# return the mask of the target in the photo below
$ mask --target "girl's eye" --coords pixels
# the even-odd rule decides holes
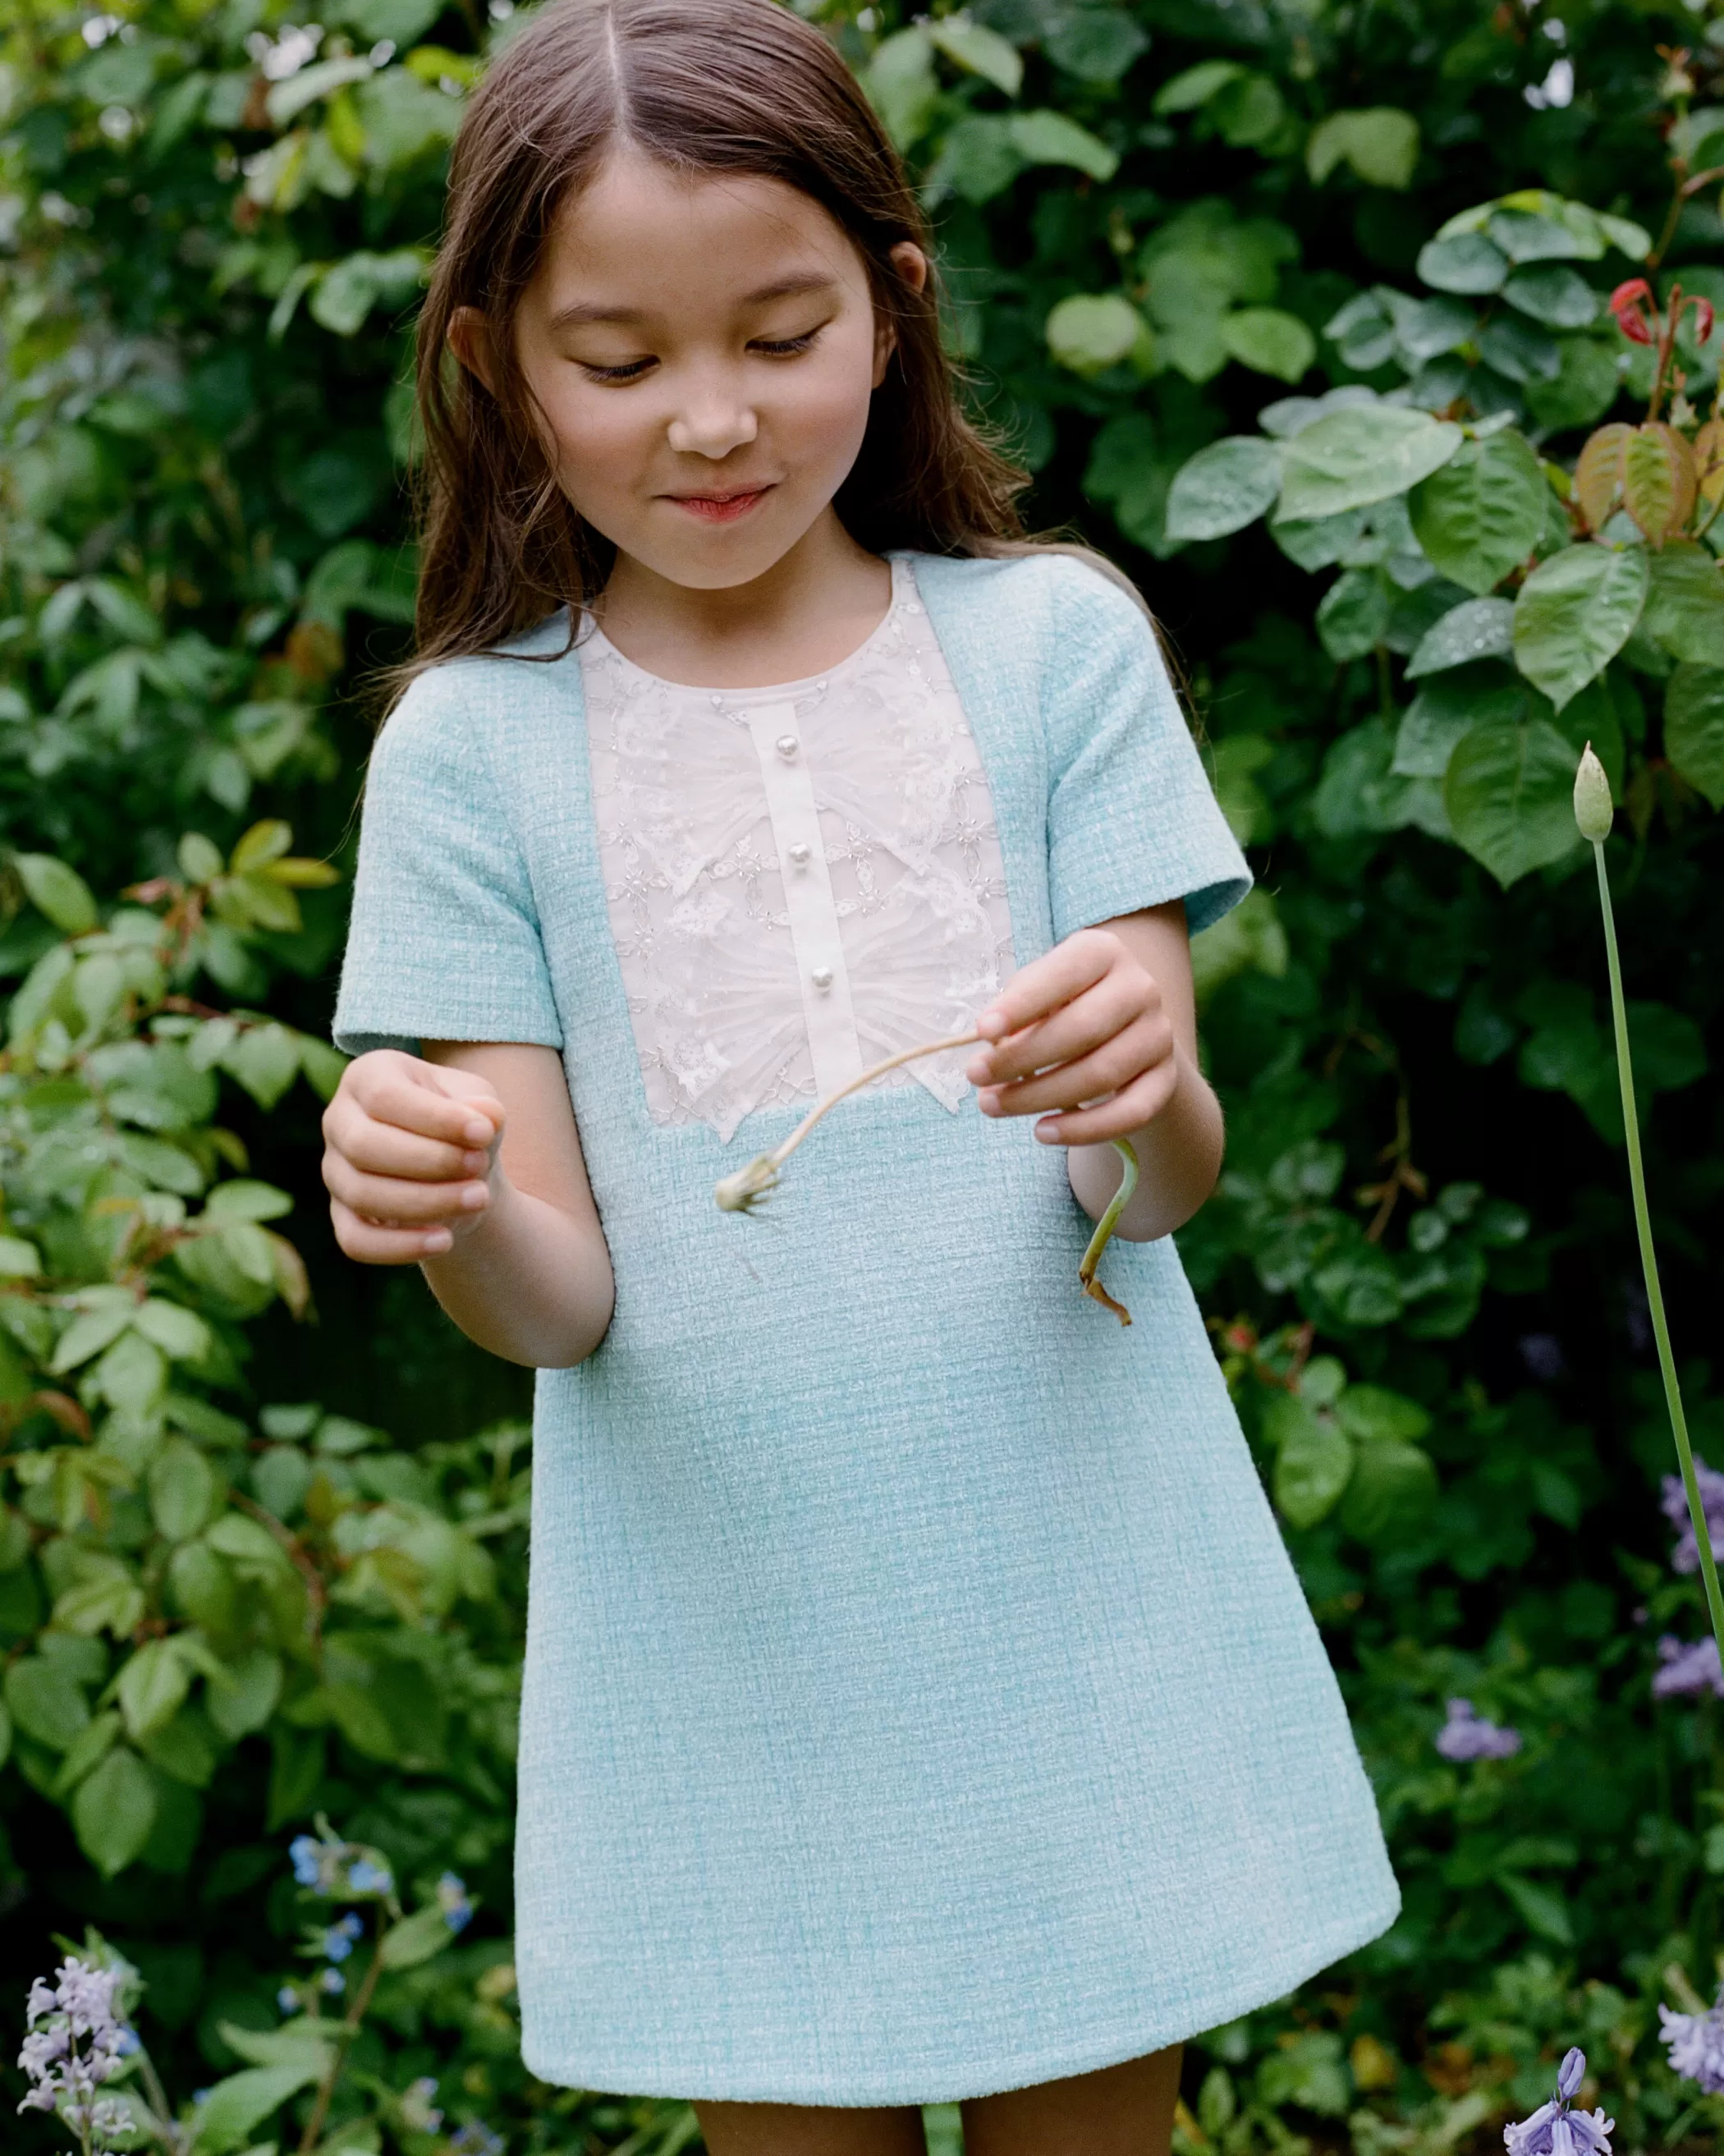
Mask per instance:
[[[578,362],[589,378],[600,382],[623,382],[638,379],[656,362],[649,357],[613,366],[603,366],[586,362]]]
[[[819,326],[794,337],[781,340],[755,340],[751,348],[771,357],[791,356],[807,350],[812,346],[820,333]]]

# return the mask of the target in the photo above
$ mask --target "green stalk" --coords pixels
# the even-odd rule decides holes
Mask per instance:
[[[1724,1660],[1724,1603],[1700,1493],[1665,1309],[1651,1230],[1637,1116],[1620,963],[1603,840],[1593,839],[1603,925],[1614,1027],[1635,1222],[1645,1286],[1670,1417],[1698,1553],[1713,1632]]]
[[[1111,1202],[1098,1219],[1080,1266],[1079,1279],[1086,1293],[1114,1312],[1126,1326],[1131,1322],[1128,1310],[1106,1291],[1095,1276],[1101,1255],[1112,1235],[1120,1216],[1135,1191],[1139,1178],[1139,1162],[1130,1140],[1121,1138],[1111,1142],[1122,1159],[1123,1170],[1121,1182]]]

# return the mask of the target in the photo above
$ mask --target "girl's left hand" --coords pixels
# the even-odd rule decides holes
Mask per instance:
[[[987,1116],[1042,1115],[1034,1135],[1044,1142],[1071,1146],[1104,1142],[1139,1131],[1168,1105],[1180,1081],[1175,1036],[1157,980],[1121,937],[1106,927],[1080,930],[1013,975],[1004,990],[975,1022],[984,1038],[966,1070],[978,1091],[978,1106]]]

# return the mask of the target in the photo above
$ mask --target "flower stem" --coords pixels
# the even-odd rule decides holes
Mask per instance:
[[[1604,933],[1613,1019],[1634,1217],[1645,1287],[1662,1379],[1715,1639],[1724,1655],[1724,1603],[1697,1479],[1664,1305],[1651,1230],[1637,1116],[1620,963],[1603,844],[1593,843]]]
[[[967,1034],[914,1046],[875,1063],[821,1101],[790,1136],[771,1156],[775,1166],[781,1166],[826,1114],[843,1099],[900,1065],[934,1053],[977,1044],[983,1036],[973,1030]]]
[[[1131,1322],[1128,1310],[1106,1291],[1095,1276],[1101,1256],[1112,1235],[1120,1216],[1135,1191],[1139,1178],[1139,1162],[1130,1140],[1121,1138],[1111,1141],[1124,1163],[1121,1179],[1116,1194],[1099,1219],[1080,1266],[1079,1279],[1086,1293],[1113,1311],[1127,1327]]]

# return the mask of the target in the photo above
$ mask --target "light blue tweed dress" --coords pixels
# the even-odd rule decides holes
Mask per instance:
[[[798,1188],[762,1224],[716,1209],[714,1180],[788,1132],[798,1108],[757,1110],[725,1146],[706,1125],[651,1121],[598,867],[577,657],[544,665],[494,658],[449,663],[420,679],[387,725],[372,762],[336,1036],[350,1051],[441,1037],[560,1046],[618,1286],[608,1336],[585,1364],[537,1376],[530,1607],[519,1780],[517,1967],[526,2064],[553,2083],[635,2094],[848,2105],[953,2101],[1096,2069],[1202,2031],[1277,1997],[1389,1926],[1399,1902],[1345,1712],[1171,1240],[1111,1247],[1104,1274],[1136,1321],[1126,1330],[1075,1286],[1090,1224],[1070,1194],[1064,1152],[911,1085],[847,1101],[798,1162]],[[1199,930],[1249,887],[1142,616],[1092,568],[1047,554],[998,563],[914,557],[915,572],[988,775],[1020,964],[1077,928],[1183,896]]]

